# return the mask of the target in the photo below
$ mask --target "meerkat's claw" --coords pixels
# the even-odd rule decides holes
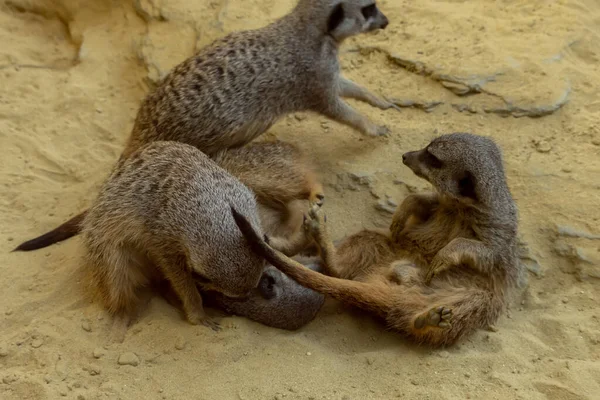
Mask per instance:
[[[401,108],[396,104],[392,101],[386,97],[383,97],[383,98],[388,104],[389,105],[385,108],[387,109],[392,108],[398,111],[401,111]]]
[[[201,324],[207,327],[212,329],[213,331],[218,332],[222,330],[222,329],[219,323],[209,318],[204,318],[201,322]]]
[[[450,265],[445,263],[436,263],[434,259],[429,269],[425,278],[425,282],[426,284],[430,284],[431,280],[436,276],[450,268]]]
[[[387,126],[383,126],[382,124],[382,126],[378,126],[376,132],[375,136],[382,136],[386,137],[390,135],[391,131]]]

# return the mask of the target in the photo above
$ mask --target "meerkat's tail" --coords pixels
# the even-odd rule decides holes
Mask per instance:
[[[365,283],[330,277],[314,271],[291,259],[269,246],[267,237],[262,238],[253,228],[249,221],[241,214],[231,206],[232,213],[238,227],[252,248],[254,252],[263,257],[274,266],[304,286],[321,293],[329,295],[336,299],[379,315],[385,317],[393,305],[393,299],[389,289],[385,286]]]
[[[33,239],[24,242],[14,249],[13,251],[30,251],[40,249],[65,240],[70,238],[80,233],[81,229],[81,224],[87,212],[87,210],[73,217],[53,230]]]

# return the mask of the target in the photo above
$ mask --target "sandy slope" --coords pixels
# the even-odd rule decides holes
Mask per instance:
[[[498,333],[481,332],[446,352],[419,349],[372,321],[330,300],[315,321],[296,333],[282,332],[239,318],[225,317],[221,333],[188,325],[173,308],[156,298],[122,345],[102,349],[109,321],[100,306],[85,299],[79,279],[79,239],[30,254],[8,253],[17,242],[44,232],[87,205],[119,153],[148,84],[199,47],[228,31],[263,25],[291,8],[292,0],[138,0],[138,10],[127,0],[1,0],[0,17],[0,310],[0,399],[98,398],[233,399],[465,399],[594,399],[600,394],[599,238],[585,238],[585,232],[600,235],[600,96],[600,4],[595,0],[520,0],[494,1],[387,0],[379,3],[392,22],[387,31],[348,42],[343,55],[344,74],[389,97],[424,102],[443,101],[428,114],[419,108],[383,112],[358,104],[372,119],[386,123],[393,131],[391,138],[371,140],[317,116],[289,116],[267,133],[296,143],[316,155],[328,190],[327,209],[337,237],[364,227],[385,225],[391,216],[374,207],[389,196],[399,202],[410,190],[427,188],[400,163],[400,154],[423,145],[438,132],[469,131],[494,137],[504,150],[510,185],[520,208],[522,236],[531,257],[528,289],[498,325]],[[483,110],[518,113],[558,108],[566,97],[569,102],[557,111],[538,118],[505,116]],[[446,73],[473,87],[481,86],[484,93],[461,97],[456,94],[468,86],[442,82]],[[138,366],[117,363],[134,352]],[[417,62],[418,69],[406,69],[407,60]]]

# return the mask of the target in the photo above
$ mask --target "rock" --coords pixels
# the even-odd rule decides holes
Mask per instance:
[[[134,366],[134,367],[139,365],[139,359],[137,355],[135,353],[131,352],[127,352],[120,355],[118,360],[118,364],[121,365],[127,365]]]
[[[556,229],[559,236],[577,238],[593,239],[596,240],[600,239],[600,235],[595,235],[588,232],[582,231],[577,230],[571,227],[562,225],[557,225]]]
[[[31,345],[33,348],[37,348],[41,347],[44,343],[43,340],[38,338],[39,339],[34,339],[31,344]]]
[[[379,200],[375,205],[375,209],[382,212],[390,214],[394,214],[396,209],[396,208],[391,206],[386,202],[382,200]]]
[[[348,175],[352,180],[361,185],[371,187],[374,181],[372,175],[366,172],[362,171],[357,171],[359,172],[349,172]]]
[[[100,374],[101,373],[101,369],[100,366],[91,364],[93,365],[91,365],[87,367],[87,371],[91,376],[95,376]]]
[[[102,348],[98,347],[93,350],[93,357],[97,359],[98,359],[104,356],[105,354],[105,350]]]
[[[3,345],[0,345],[0,358],[8,356],[9,352],[8,353],[8,348],[5,344],[1,344]]]
[[[532,142],[536,151],[540,153],[547,153],[551,151],[552,150],[552,146],[548,141],[544,139],[539,140],[535,138]]]
[[[186,341],[184,337],[182,336],[180,336],[176,339],[175,344],[175,348],[178,350],[182,350],[184,349],[186,345]]]
[[[91,332],[92,330],[92,329],[90,321],[86,320],[84,320],[81,326],[83,330],[87,332]]]
[[[445,351],[440,351],[437,355],[439,356],[437,357],[444,358],[448,358],[450,354],[448,353],[450,352],[443,350]]]
[[[53,380],[51,376],[49,375],[45,375],[44,380],[47,384],[51,383]]]

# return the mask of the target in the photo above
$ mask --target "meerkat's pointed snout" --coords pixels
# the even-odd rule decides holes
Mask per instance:
[[[384,29],[389,25],[389,21],[387,17],[382,13],[381,14],[381,18],[380,29]]]

